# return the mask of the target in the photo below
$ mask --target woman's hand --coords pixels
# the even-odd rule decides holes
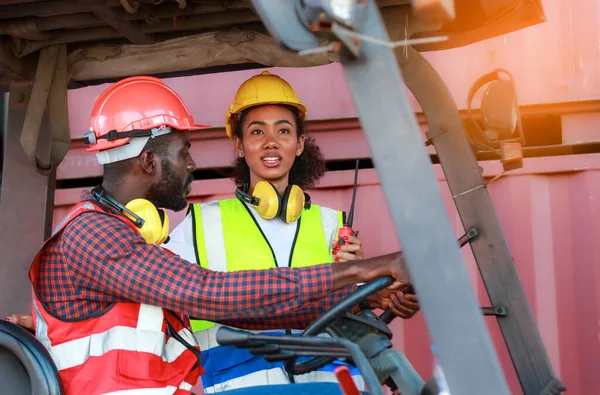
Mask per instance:
[[[354,236],[350,236],[345,240],[346,244],[341,246],[340,250],[336,252],[337,240],[338,239],[334,239],[332,243],[332,247],[334,259],[335,262],[342,262],[354,260],[359,260],[364,259],[364,255],[362,247],[362,241],[358,238]]]

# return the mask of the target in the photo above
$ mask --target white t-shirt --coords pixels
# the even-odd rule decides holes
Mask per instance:
[[[290,258],[291,250],[298,225],[298,221],[288,224],[278,219],[272,220],[267,220],[261,217],[254,206],[246,205],[258,224],[264,235],[274,252],[277,262],[277,267],[288,267]]]

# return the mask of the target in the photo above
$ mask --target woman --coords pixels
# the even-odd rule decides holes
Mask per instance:
[[[312,187],[325,173],[325,162],[315,141],[304,133],[305,106],[299,101],[290,85],[284,80],[266,71],[242,83],[226,116],[226,133],[234,140],[237,157],[235,163],[236,198],[193,205],[183,222],[171,233],[169,243],[164,246],[188,260],[218,271],[258,270],[285,266],[296,267],[364,258],[361,242],[357,237],[349,237],[339,251],[334,251],[338,229],[343,225],[343,213],[314,204],[304,191]],[[242,349],[219,346],[215,339],[218,324],[192,320],[192,327],[201,345],[204,369],[203,384],[207,393],[260,385],[315,381],[336,381],[333,371],[339,361],[316,372],[289,378],[280,363],[271,363]],[[394,300],[396,314],[409,319],[419,309],[416,300]],[[351,372],[360,390],[364,385],[357,369],[352,367]],[[297,328],[281,328],[272,334],[283,334]]]

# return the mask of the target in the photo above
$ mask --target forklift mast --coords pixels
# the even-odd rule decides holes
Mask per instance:
[[[524,395],[558,394],[566,390],[554,373],[505,239],[497,219],[483,178],[454,99],[437,72],[418,50],[422,45],[443,50],[444,38],[431,36],[446,21],[454,21],[456,6],[453,0],[411,0],[412,10],[400,6],[382,16],[375,0],[243,0],[245,8],[251,5],[274,40],[287,50],[303,55],[325,52],[335,55],[343,68],[373,159],[423,312],[437,356],[452,395],[508,394],[509,390],[483,316],[491,315],[497,320]],[[56,170],[70,144],[67,111],[67,86],[85,86],[69,79],[66,43],[42,48],[29,60],[21,62],[0,51],[0,77],[9,79],[8,94],[2,93],[0,161],[3,165],[0,181],[0,247],[11,246],[2,251],[6,265],[0,265],[0,276],[11,279],[4,282],[0,293],[12,311],[22,311],[31,305],[26,267],[36,254],[35,249],[51,234]],[[491,304],[482,309],[472,287],[453,232],[413,110],[403,86],[410,89],[419,103],[428,124],[427,141],[434,146],[465,231],[459,241],[471,247]],[[60,5],[64,12],[90,6],[114,25],[113,13],[97,7],[95,2],[35,2],[41,16]],[[120,32],[134,44],[148,45],[149,36],[135,31],[134,23],[119,21]],[[24,4],[2,5],[6,18],[30,15]],[[141,70],[132,66],[118,72],[119,78]],[[89,80],[95,83],[111,82],[95,73]],[[177,72],[188,72],[192,65],[178,65]],[[538,0],[530,0],[522,8],[535,8]],[[512,21],[517,27],[526,25],[520,17]],[[413,34],[421,27],[424,35],[412,40]],[[464,34],[458,40],[463,45],[469,42]],[[155,64],[150,74],[160,74]],[[74,19],[68,22],[79,26],[80,20]],[[493,2],[481,0],[479,6]]]
[[[414,114],[404,88],[403,72],[408,76],[406,84],[421,105],[429,127],[427,138],[434,145],[463,225],[468,231],[464,237],[470,244],[492,305],[483,314],[496,316],[524,394],[558,394],[566,389],[555,376],[511,256],[496,217],[476,159],[467,139],[457,107],[448,89],[435,70],[417,51],[408,46],[412,42],[392,43],[375,2],[358,0],[338,1],[321,0],[285,1],[253,0],[253,4],[271,35],[285,48],[303,54],[325,51],[336,53],[342,66],[389,206],[395,228],[402,244],[408,268],[421,304],[430,335],[437,351],[436,355],[452,394],[508,394],[509,390],[454,236]],[[425,2],[413,0],[413,5],[431,4],[425,10],[437,18],[454,18],[454,1]],[[405,41],[408,37],[393,37]]]

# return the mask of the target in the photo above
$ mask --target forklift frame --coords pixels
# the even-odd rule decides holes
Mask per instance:
[[[466,135],[457,107],[448,89],[435,70],[417,51],[410,47],[395,51],[363,40],[358,58],[342,52],[340,58],[373,158],[407,262],[437,354],[452,394],[508,394],[508,388],[454,237],[416,120],[402,85],[406,84],[420,103],[429,126],[428,138],[433,142],[464,228],[476,230],[477,236],[468,240],[492,304],[492,311],[503,310],[496,316],[524,394],[558,394],[566,389],[555,376],[492,205],[479,167]],[[30,310],[30,295],[21,290],[29,288],[27,270],[38,247],[50,234],[54,199],[56,167],[43,175],[33,166],[21,147],[20,135],[34,86],[32,82],[11,82],[9,95],[1,96],[9,114],[2,136],[2,175],[0,189],[0,246],[5,260],[15,262],[14,266],[0,265],[0,275],[15,278],[8,289],[0,291],[0,297],[10,297],[12,310]],[[288,49],[299,51],[286,42],[293,25],[301,23],[288,3],[253,0],[253,5],[272,36]],[[377,7],[371,0],[366,8],[365,21],[355,32],[386,41],[405,38],[389,36]],[[50,143],[47,116],[43,116],[38,148]],[[302,46],[317,44],[314,35],[305,28]],[[41,158],[47,160],[49,154],[38,149]]]

